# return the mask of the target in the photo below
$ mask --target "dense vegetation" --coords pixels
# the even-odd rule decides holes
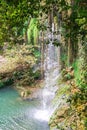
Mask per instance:
[[[52,26],[54,23],[54,29],[53,36],[61,34],[61,40],[54,39],[53,44],[57,46],[60,46],[61,50],[61,63],[62,81],[69,86],[70,90],[69,89],[70,95],[67,101],[71,104],[65,117],[69,116],[68,113],[69,111],[71,118],[74,113],[75,116],[73,122],[69,123],[70,127],[74,130],[83,129],[81,130],[86,130],[87,126],[87,98],[87,1],[85,0],[30,0],[2,0],[0,4],[1,5],[0,10],[0,26],[1,24],[0,33],[0,52],[3,57],[5,57],[5,61],[0,68],[0,87],[13,83],[17,86],[30,86],[38,79],[43,76],[43,67],[39,67],[38,71],[34,72],[34,68],[39,62],[43,63],[44,57],[44,43],[48,43],[45,39],[48,32],[52,32]],[[60,121],[57,122],[57,126]],[[62,129],[67,130],[63,127]]]

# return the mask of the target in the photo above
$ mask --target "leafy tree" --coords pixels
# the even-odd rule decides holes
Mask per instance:
[[[0,4],[1,8],[0,9],[0,17],[1,21],[0,22],[1,26],[0,33],[0,39],[1,43],[6,42],[14,42],[16,43],[20,41],[20,36],[23,36],[24,32],[26,32],[28,26],[28,22],[31,16],[32,17],[36,17],[38,15],[39,7],[39,0],[33,0],[35,1],[27,0],[29,1],[25,0],[20,0],[16,1],[18,0],[14,1],[16,0],[11,1],[11,0],[10,1],[6,0],[2,0]]]

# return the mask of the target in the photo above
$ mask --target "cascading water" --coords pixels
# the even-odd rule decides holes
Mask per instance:
[[[45,80],[44,78],[45,85],[43,89],[42,90],[42,96],[41,100],[42,104],[39,110],[37,110],[35,114],[35,118],[37,118],[39,120],[43,120],[48,121],[53,111],[53,109],[51,105],[51,102],[55,95],[55,93],[57,89],[56,82],[58,78],[59,74],[59,67],[60,69],[59,62],[59,47],[55,47],[52,43],[51,41],[51,43],[47,45],[45,52],[44,68],[45,72]]]
[[[57,47],[52,44],[54,40],[55,36],[54,38],[54,23],[52,23],[52,32],[50,32],[48,31],[49,44],[47,45],[46,46],[44,53],[44,64],[45,76],[44,80],[45,84],[43,89],[42,90],[42,94],[41,98],[42,96],[41,100],[42,104],[39,110],[37,110],[35,114],[35,118],[38,118],[36,119],[41,120],[48,121],[54,110],[54,109],[51,104],[51,102],[55,95],[55,93],[57,89],[57,80],[59,76],[60,64],[60,47]],[[56,39],[59,40],[60,40],[60,35],[56,35]]]

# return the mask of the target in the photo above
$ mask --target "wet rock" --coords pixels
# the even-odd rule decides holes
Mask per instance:
[[[21,97],[27,97],[27,92],[23,91],[21,93]]]

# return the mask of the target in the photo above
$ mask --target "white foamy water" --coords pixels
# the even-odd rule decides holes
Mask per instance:
[[[49,113],[49,111],[47,110],[37,110],[35,114],[35,118],[39,120],[48,121],[49,121],[49,116],[50,118]]]
[[[54,108],[53,108],[51,103],[53,98],[54,98],[56,90],[57,90],[57,80],[59,76],[59,68],[60,68],[59,64],[60,66],[59,61],[59,47],[56,47],[51,43],[48,45],[47,46],[45,53],[44,67],[45,71],[44,83],[45,85],[43,89],[42,88],[41,97],[41,104],[42,104],[40,108],[41,109],[37,109],[34,115],[35,118],[39,120],[47,121],[48,122],[54,110]]]

